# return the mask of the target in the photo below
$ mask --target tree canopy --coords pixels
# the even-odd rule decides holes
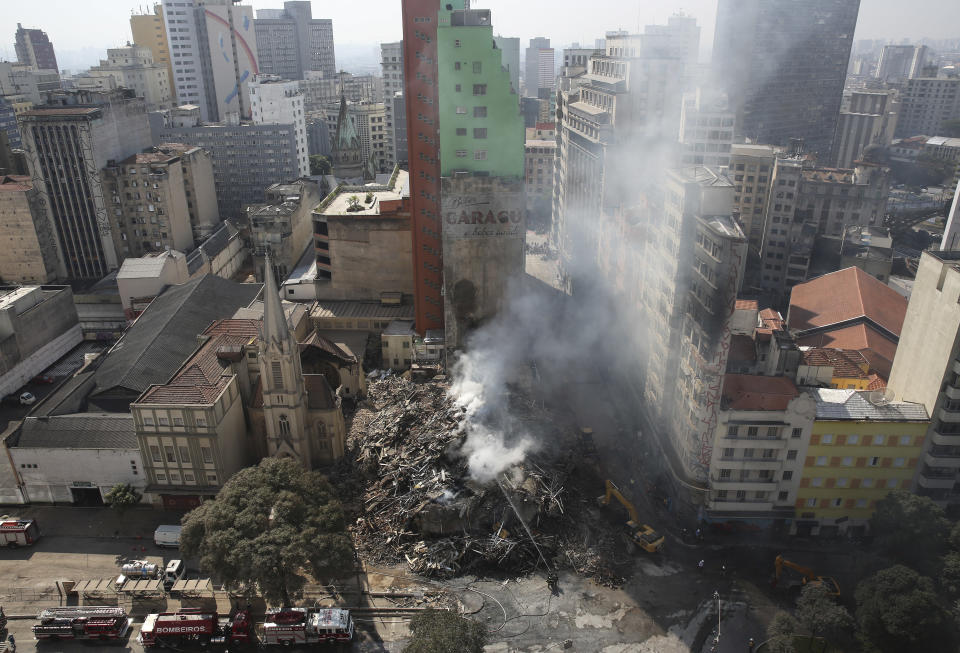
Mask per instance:
[[[936,573],[940,558],[946,550],[951,527],[942,508],[938,506],[929,498],[915,495],[903,490],[895,490],[877,503],[875,513],[871,520],[871,531],[876,534],[876,543],[884,552],[896,561],[930,574]]]
[[[223,486],[215,499],[204,503],[183,517],[180,548],[186,556],[198,559],[201,567],[218,575],[227,583],[243,585],[249,593],[257,590],[268,602],[289,605],[302,594],[307,572],[317,579],[335,576],[352,568],[353,556],[351,542],[346,532],[343,511],[326,478],[317,472],[307,471],[290,459],[266,458],[257,466],[241,470]]]
[[[795,636],[800,627],[799,623],[793,616],[786,612],[780,611],[775,614],[767,629],[767,635],[768,639],[765,650],[771,653],[796,653]]]
[[[121,516],[127,509],[140,503],[143,496],[128,483],[114,485],[104,496],[104,502],[112,508]]]
[[[410,623],[410,630],[412,637],[410,644],[404,649],[404,653],[449,653],[455,651],[459,653],[482,653],[487,637],[485,625],[449,611],[429,609],[414,616]]]
[[[329,175],[332,170],[332,164],[326,156],[320,155],[311,155],[309,157],[310,175]]]
[[[860,634],[866,645],[882,652],[951,650],[949,644],[951,636],[947,616],[936,595],[933,581],[902,565],[897,565],[878,572],[860,583],[855,590],[856,604],[856,618],[860,628]]]
[[[822,637],[831,642],[837,643],[848,639],[854,625],[853,618],[845,607],[839,605],[823,584],[807,584],[802,590],[797,602],[796,616],[802,628],[812,637]]]

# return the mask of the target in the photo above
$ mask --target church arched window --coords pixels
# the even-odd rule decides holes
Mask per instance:
[[[279,431],[282,436],[286,436],[290,435],[290,425],[288,420],[285,415],[281,415],[278,421]]]

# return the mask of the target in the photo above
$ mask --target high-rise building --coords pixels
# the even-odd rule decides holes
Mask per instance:
[[[351,105],[351,110],[357,134],[360,141],[362,157],[368,167],[378,173],[386,173],[392,171],[393,167],[387,153],[390,146],[390,140],[387,133],[387,127],[386,104],[368,102]]]
[[[697,67],[699,56],[700,28],[697,24],[696,18],[681,13],[669,16],[667,25],[646,25],[644,33],[650,46],[654,40],[658,43],[658,47],[662,48],[667,56],[673,56],[679,58],[683,65],[684,89],[689,91],[693,89],[697,75]]]
[[[199,147],[209,152],[212,159],[218,209],[221,218],[240,218],[246,205],[264,202],[266,188],[273,184],[298,178],[301,174],[301,159],[298,153],[294,124],[256,124],[238,121],[225,123],[205,124],[201,122],[198,107],[187,105],[163,112],[150,113],[150,124],[154,143],[181,143]]]
[[[36,69],[59,71],[53,46],[46,33],[39,29],[26,29],[18,22],[15,40],[15,46],[18,62]]]
[[[863,155],[865,149],[873,145],[886,146],[892,142],[898,118],[899,104],[892,93],[878,92],[852,91],[845,99],[839,116],[834,144],[833,165],[839,168],[851,168]]]
[[[920,135],[935,136],[944,135],[944,123],[950,120],[960,119],[960,78],[945,78],[924,77],[908,79],[901,96],[901,107],[895,134],[899,137],[908,137]]]
[[[111,161],[119,161],[151,145],[151,136],[144,102],[129,90],[117,90],[105,93],[82,92],[63,92],[50,95],[48,104],[20,114],[22,135],[34,186],[47,200],[46,205],[57,234],[60,278],[68,279],[98,279],[119,266],[120,261],[115,250],[106,205],[107,199],[101,171]],[[81,183],[61,183],[63,179],[74,179]]]
[[[748,239],[751,252],[758,255],[763,244],[765,221],[767,206],[775,162],[775,151],[771,146],[747,144],[733,144],[729,159],[729,171],[734,183],[734,212],[738,214],[740,223]]]
[[[685,94],[681,110],[679,141],[681,145],[680,163],[684,166],[701,165],[709,167],[725,167],[729,164],[730,152],[735,136],[735,113],[730,107],[726,96],[721,93],[714,93],[698,87],[695,92]]]
[[[713,76],[723,84],[730,100],[737,109],[739,133],[755,142],[776,145],[787,145],[791,139],[802,139],[808,149],[826,157],[830,155],[859,7],[859,0],[719,0],[713,55]]]
[[[277,75],[284,79],[299,80],[304,78],[306,71],[321,71],[325,78],[332,79],[336,74],[336,68],[332,22],[330,19],[313,19],[310,0],[285,1],[282,9],[258,10],[254,24],[259,68],[262,73]]]
[[[259,71],[252,7],[237,4],[232,0],[163,0],[163,12],[174,72],[174,85],[178,102],[199,106],[203,122],[225,121],[231,112],[249,120],[250,114],[248,84]]]
[[[194,243],[187,203],[186,187],[179,156],[158,151],[136,153],[121,161],[110,162],[104,169],[103,178],[110,229],[119,259],[142,256],[147,253],[173,249],[183,252],[192,251]]]
[[[411,183],[412,210],[411,214],[414,266],[415,327],[422,336],[427,329],[443,329],[444,309],[442,287],[443,281],[439,130],[440,114],[438,90],[438,62],[437,29],[440,0],[402,0],[404,97],[406,102],[409,171]]]
[[[520,38],[516,37],[506,37],[498,35],[493,38],[497,48],[501,50],[503,65],[509,71],[510,75],[511,83],[515,91],[519,95],[521,90],[520,83]]]
[[[293,126],[298,164],[298,176],[309,176],[309,153],[308,149],[303,94],[297,81],[285,81],[275,76],[258,76],[249,85],[252,124],[287,124]]]
[[[525,53],[524,76],[525,97],[537,97],[540,88],[546,88],[551,89],[555,88],[554,50],[550,46],[550,38],[536,37],[531,39]]]
[[[158,2],[153,7],[153,13],[135,14],[131,15],[130,22],[133,43],[138,46],[145,47],[150,50],[154,63],[166,66],[168,83],[172,97],[171,101],[176,102],[173,67],[171,61],[169,40],[168,42],[166,27],[163,17],[162,5]]]
[[[927,46],[899,45],[885,45],[882,50],[876,71],[875,77],[889,84],[900,84],[911,78],[921,76],[925,65],[928,52]]]
[[[61,84],[59,73],[55,70],[39,70],[23,64],[18,64],[0,61],[0,96],[5,97],[18,113],[45,102],[45,97],[47,93],[60,90]]]
[[[95,77],[110,76],[115,80],[117,87],[133,88],[137,95],[144,98],[148,111],[166,109],[174,106],[172,84],[169,78],[167,65],[154,62],[150,48],[129,44],[127,47],[108,49],[106,60],[101,60],[99,66],[91,67],[88,74]]]
[[[395,102],[398,96],[402,98],[404,85],[403,66],[403,42],[381,43],[381,65],[383,81],[385,120],[384,139],[386,143],[386,156],[385,163],[391,168],[398,162],[406,162],[405,146],[401,157],[398,147],[397,131],[399,124],[399,119],[396,113],[397,105],[402,106],[404,102]]]
[[[185,190],[188,214],[195,241],[200,243],[221,226],[218,210],[213,168],[211,155],[201,148],[181,143],[161,143],[152,151],[179,157]]]
[[[525,221],[524,179],[524,127],[516,91],[512,86],[509,73],[503,66],[502,53],[494,43],[490,10],[469,10],[469,2],[447,3],[440,14],[438,33],[440,148],[445,341],[446,347],[461,347],[469,330],[494,316],[505,305],[508,285],[523,274],[524,265]]]
[[[960,502],[960,383],[960,275],[957,265],[960,252],[928,250],[922,253],[887,388],[896,400],[917,402],[924,405],[931,419],[917,476],[915,491],[939,502],[953,504]]]
[[[3,175],[0,179],[0,245],[4,253],[0,260],[0,277],[7,283],[34,284],[46,284],[56,279],[58,267],[56,238],[53,231],[53,226],[44,207],[38,191],[29,176]]]

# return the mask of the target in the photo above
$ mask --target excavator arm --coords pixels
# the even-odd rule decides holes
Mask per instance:
[[[608,478],[605,485],[606,489],[604,498],[603,505],[609,505],[612,496],[618,500],[618,501],[627,511],[631,521],[635,524],[640,524],[638,513],[632,503],[626,499],[616,486]]]
[[[819,584],[825,586],[830,594],[836,596],[840,596],[840,590],[839,585],[834,578],[819,576],[810,568],[799,565],[788,560],[784,559],[782,555],[778,555],[775,560],[775,578],[778,583],[781,577],[783,566],[795,571],[803,576],[803,584]]]

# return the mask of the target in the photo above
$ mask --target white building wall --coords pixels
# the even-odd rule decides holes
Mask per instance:
[[[304,98],[299,81],[280,81],[275,79],[250,82],[249,86],[251,117],[254,124],[294,124],[299,172],[300,176],[309,176],[309,157],[304,106]]]
[[[76,324],[67,331],[58,336],[20,362],[0,378],[0,396],[10,394],[18,390],[30,380],[67,353],[84,339],[80,324]]]
[[[73,502],[71,487],[99,487],[102,496],[118,483],[128,483],[142,493],[147,485],[139,449],[92,449],[22,448],[16,447],[9,450],[16,470],[20,475],[25,487],[26,499],[30,502]]]

